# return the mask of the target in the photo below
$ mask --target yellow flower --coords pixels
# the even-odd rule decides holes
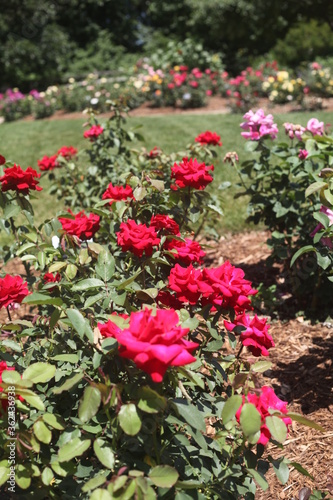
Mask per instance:
[[[290,92],[290,93],[294,91],[294,85],[291,83],[289,83],[287,87],[288,92]]]
[[[273,83],[274,83],[275,80],[274,77],[270,76],[268,78],[268,82]]]
[[[289,73],[286,71],[279,71],[277,74],[277,79],[280,83],[281,82],[288,79],[289,77]]]
[[[181,68],[177,65],[178,66],[174,66],[174,70],[177,71],[181,70],[179,69]]]

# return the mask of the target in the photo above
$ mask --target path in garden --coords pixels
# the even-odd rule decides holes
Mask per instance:
[[[260,381],[260,385],[271,384],[277,395],[289,403],[289,410],[302,414],[319,424],[325,429],[324,433],[293,422],[285,446],[285,452],[270,444],[267,451],[275,458],[285,455],[292,461],[300,463],[314,477],[313,481],[293,469],[287,484],[283,487],[272,472],[268,473],[270,488],[267,492],[257,491],[256,500],[296,500],[301,488],[331,489],[331,495],[333,496],[333,371],[332,363],[333,357],[333,325],[320,323],[313,325],[302,316],[296,319],[272,320],[270,331],[277,347],[270,350],[270,360],[273,364],[271,368]],[[265,242],[269,233],[265,231],[253,231],[248,233],[230,234],[223,238],[217,243],[212,243],[206,248],[207,256],[206,262],[208,266],[219,265],[225,260],[230,260],[232,264],[243,268],[247,277],[255,284],[263,282],[269,285],[281,279],[278,268],[268,271],[265,266],[265,262],[270,252]],[[33,313],[26,305],[12,312],[13,319],[26,317],[33,320]],[[23,267],[17,260],[6,267],[6,271],[15,274],[25,272]],[[0,322],[7,321],[6,311],[0,311]],[[281,299],[287,301],[290,294],[284,294]]]

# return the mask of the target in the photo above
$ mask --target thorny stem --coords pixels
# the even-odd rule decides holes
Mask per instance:
[[[8,317],[10,322],[12,321],[11,315],[9,309],[9,307],[6,308],[7,310]]]

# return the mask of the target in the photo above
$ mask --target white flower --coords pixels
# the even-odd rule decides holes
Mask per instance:
[[[191,98],[191,94],[190,93],[186,93],[183,95],[183,99],[186,100],[192,99]]]
[[[56,250],[59,247],[60,239],[58,236],[54,235],[53,237],[52,235],[52,245]]]
[[[90,101],[91,104],[94,105],[98,104],[99,101],[98,98],[94,97],[96,98],[92,98]]]

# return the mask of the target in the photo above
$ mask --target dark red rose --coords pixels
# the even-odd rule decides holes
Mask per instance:
[[[43,277],[44,284],[55,283],[59,282],[61,281],[61,277],[60,273],[56,273],[55,275],[51,273],[45,273]],[[52,287],[48,288],[48,291],[51,292],[57,288],[55,287]]]
[[[156,298],[156,302],[160,305],[167,306],[165,307],[177,310],[180,310],[183,306],[182,302],[176,298],[176,296],[171,294],[170,292],[164,290],[160,290]]]
[[[12,276],[8,274],[4,278],[0,278],[0,307],[7,307],[13,303],[21,303],[24,298],[29,294],[27,283],[19,276]]]
[[[194,241],[189,238],[185,238],[185,241],[174,239],[167,240],[163,245],[163,249],[171,252],[174,259],[184,265],[188,265],[196,262],[201,263],[206,254],[202,249],[199,243]]]
[[[14,166],[9,168],[4,169],[4,175],[0,177],[0,181],[2,185],[2,191],[4,192],[9,190],[13,190],[24,194],[28,194],[30,190],[35,190],[40,191],[43,189],[38,185],[39,181],[37,179],[41,176],[35,170],[29,167],[24,171],[19,165],[14,164]]]
[[[0,155],[0,166],[5,164],[6,162],[6,160],[4,156]]]
[[[60,218],[58,219],[62,225],[63,229],[67,234],[78,237],[81,240],[90,240],[99,229],[100,225],[100,217],[94,214],[90,214],[88,218],[83,210],[76,215],[75,216],[71,210],[68,210],[70,214],[75,218]]]
[[[146,256],[151,256],[153,252],[153,247],[159,245],[160,241],[153,227],[148,227],[144,224],[138,224],[133,220],[129,220],[125,223],[123,221],[120,225],[120,231],[116,233],[117,235],[117,242],[119,246],[121,246],[123,251],[129,251],[141,258],[144,252]]]
[[[154,227],[157,232],[162,231],[163,234],[168,235],[178,235],[179,233],[179,225],[171,218],[169,216],[160,214],[157,214],[152,216],[150,224],[150,227]]]
[[[195,138],[195,142],[197,142],[203,145],[205,144],[209,145],[218,146],[222,146],[221,138],[217,133],[209,131],[207,131],[200,134]]]
[[[200,163],[195,159],[189,159],[185,157],[179,164],[175,163],[171,169],[171,178],[175,178],[175,184],[170,187],[174,190],[178,189],[176,188],[192,187],[196,189],[203,190],[211,181],[212,183],[213,178],[209,173],[210,170],[214,170],[214,165],[208,166],[204,163]]]
[[[40,170],[43,171],[50,171],[61,166],[57,161],[57,155],[54,155],[49,157],[45,155],[42,159],[37,161]]]
[[[134,198],[133,193],[131,186],[127,185],[125,187],[121,186],[114,186],[110,183],[106,191],[102,194],[102,199],[110,199],[110,205],[116,201],[124,201],[128,199],[132,199]]]
[[[169,277],[169,288],[176,292],[178,300],[184,303],[196,304],[201,296],[201,290],[199,284],[202,278],[202,274],[201,270],[194,269],[192,264],[186,268],[181,267],[178,263],[171,271]]]

